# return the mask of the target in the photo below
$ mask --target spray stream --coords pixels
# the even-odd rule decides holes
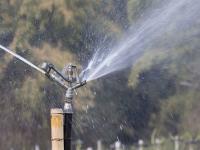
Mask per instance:
[[[45,74],[45,71],[41,69],[26,59],[21,56],[17,54],[11,50],[1,45],[0,44],[0,49],[4,50],[6,52],[10,53],[12,55],[26,64],[28,64],[30,66],[43,74]]]
[[[200,0],[169,0],[167,1],[163,1],[159,7],[159,8],[149,10],[146,14],[142,17],[131,27],[127,31],[119,44],[109,49],[98,49],[95,53],[82,73],[83,75],[83,80],[91,81],[92,80],[97,79],[106,75],[113,72],[118,71],[131,66],[135,64],[142,55],[145,51],[151,49],[157,42],[160,38],[166,35],[169,30],[171,34],[174,39],[180,38],[179,41],[184,37],[178,36],[183,32],[185,32],[193,27],[196,22],[195,22],[200,16],[199,10],[200,10]],[[173,41],[169,44],[173,45]],[[173,29],[172,26],[176,26]]]

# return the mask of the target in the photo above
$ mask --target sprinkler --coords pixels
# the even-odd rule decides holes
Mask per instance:
[[[66,91],[63,110],[64,114],[63,113],[64,119],[63,121],[64,125],[63,129],[64,137],[64,150],[71,150],[71,133],[72,123],[73,107],[72,103],[74,95],[75,92],[76,94],[76,89],[85,85],[86,83],[86,81],[81,81],[80,77],[78,74],[77,67],[74,65],[70,64],[64,67],[62,71],[63,72],[58,71],[54,66],[53,64],[45,62],[40,65],[40,67],[37,66],[32,63],[26,59],[7,48],[2,45],[0,45],[0,49],[5,51],[5,52],[9,53],[15,57],[28,65],[46,76],[49,79],[55,82],[66,90]]]
[[[54,66],[55,65],[45,62],[40,65],[40,66],[43,71],[45,71],[45,75],[51,80],[54,81],[62,87],[66,89],[66,96],[65,102],[72,102],[73,96],[76,91],[76,89],[86,84],[86,81],[81,81],[81,80],[78,74],[77,67],[74,65],[70,64],[64,67],[62,71],[63,72],[58,71]]]
[[[64,112],[64,150],[71,150],[71,133],[72,123],[73,107],[72,103],[74,95],[75,92],[76,94],[76,89],[86,84],[86,81],[81,82],[79,76],[78,77],[77,67],[71,64],[70,64],[63,68],[62,72],[60,72],[53,66],[55,65],[45,62],[41,65],[41,69],[45,71],[45,75],[51,80],[54,81],[61,86],[65,88],[66,92],[65,96],[63,112]]]

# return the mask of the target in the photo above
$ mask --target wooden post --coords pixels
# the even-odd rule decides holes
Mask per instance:
[[[116,141],[115,144],[115,150],[121,150],[121,142],[120,141]]]
[[[35,150],[40,150],[39,144],[38,146],[36,143],[35,148]]]
[[[161,147],[162,141],[158,138],[155,139],[156,150],[161,150]]]
[[[82,145],[82,141],[81,140],[77,140],[76,143],[76,150],[81,150]]]
[[[63,111],[62,109],[54,108],[52,109],[51,110],[51,134],[52,146],[52,150],[64,150],[64,146],[63,133]]]
[[[193,146],[193,142],[195,141],[192,140],[190,141],[189,142],[189,150],[194,150]]]
[[[98,140],[97,143],[97,150],[102,150],[102,144],[101,140]]]
[[[89,147],[85,150],[93,150],[93,148],[91,147]]]
[[[138,146],[139,146],[138,150],[143,150],[144,142],[141,138],[138,142]]]
[[[193,150],[193,145],[191,144],[189,144],[189,150]]]
[[[174,150],[179,150],[180,146],[180,144],[181,138],[178,136],[174,136],[170,135],[171,140],[173,140],[174,144]]]
[[[179,140],[180,142],[179,136],[175,136],[174,139],[174,150],[179,150]]]

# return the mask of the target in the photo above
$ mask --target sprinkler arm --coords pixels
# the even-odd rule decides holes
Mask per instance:
[[[86,83],[86,81],[81,81],[83,82],[78,83],[74,86],[71,88],[76,89],[85,85]]]
[[[46,62],[45,62],[40,65],[41,69],[45,71],[45,74],[47,77],[49,79],[56,82],[59,85],[67,90],[69,88],[71,88],[75,90],[76,89],[85,85],[86,83],[86,81],[84,81],[80,82],[79,75],[78,77],[76,66],[72,66],[74,69],[75,67],[75,72],[76,78],[75,76],[76,81],[75,85],[72,85],[73,81],[72,81],[68,79],[70,78],[66,77],[55,68],[54,65]],[[66,83],[66,82],[70,83],[72,86],[69,87]]]
[[[41,69],[45,71],[45,74],[47,78],[53,81],[54,81],[59,85],[67,90],[68,88],[69,87],[65,84],[64,83],[63,81],[70,82],[67,78],[62,75],[54,66],[55,65],[45,62],[40,65]]]
[[[72,82],[68,79],[63,75],[61,75],[63,74],[59,72],[54,66],[55,65],[45,62],[41,65],[41,68],[45,71],[45,75],[48,77],[51,77],[51,72],[52,70],[60,77],[65,81],[68,82]]]
[[[68,89],[68,86],[65,84],[63,84],[65,83],[61,81],[63,80],[53,74],[49,74],[45,76],[49,77],[47,78],[49,79],[56,82],[56,83],[62,87],[66,90]]]

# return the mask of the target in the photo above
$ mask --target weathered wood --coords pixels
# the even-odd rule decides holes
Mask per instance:
[[[52,109],[51,110],[51,134],[52,146],[52,150],[64,150],[63,129],[63,111],[62,109],[54,108]]]

